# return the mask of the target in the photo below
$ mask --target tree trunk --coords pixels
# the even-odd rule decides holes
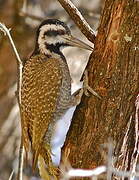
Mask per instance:
[[[107,153],[102,146],[105,143],[107,143],[110,137],[113,141],[113,145],[114,151],[113,156],[115,160],[115,167],[125,170],[134,170],[138,156],[137,149],[136,150],[138,137],[135,128],[135,124],[137,129],[137,116],[135,120],[135,110],[136,112],[135,103],[139,89],[139,58],[137,54],[138,49],[137,44],[139,43],[139,39],[137,36],[138,27],[139,27],[137,19],[137,1],[133,0],[105,0],[105,6],[100,21],[100,23],[93,53],[92,53],[87,67],[89,75],[89,84],[98,94],[102,96],[101,100],[91,95],[88,97],[84,95],[81,103],[77,108],[74,114],[70,128],[63,148],[62,153],[66,155],[73,168],[94,168],[100,165],[106,164],[107,160]]]

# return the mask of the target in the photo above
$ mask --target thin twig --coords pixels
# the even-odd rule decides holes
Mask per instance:
[[[22,64],[22,62],[20,58],[19,53],[18,53],[13,41],[11,36],[10,31],[12,29],[8,29],[4,24],[0,23],[0,30],[4,32],[4,35],[7,35],[9,39],[13,49],[16,57],[18,61],[18,63]]]
[[[70,0],[58,0],[59,2],[62,6],[67,12],[72,19],[81,31],[87,38],[87,39],[93,43],[95,42],[95,34],[91,27],[90,26],[84,18],[79,11],[75,6]]]
[[[10,32],[11,29],[8,29],[4,24],[0,23],[0,30],[4,32],[4,35],[7,35],[9,39],[11,45],[15,54],[17,60],[18,72],[19,70],[18,78],[17,87],[18,99],[19,107],[20,109],[21,99],[21,93],[20,95],[21,91],[22,77],[22,66],[23,68],[21,57],[20,59],[19,53],[18,53],[12,38]]]
[[[134,176],[135,177],[139,177],[139,173],[138,172],[124,171],[114,168],[112,168],[110,169],[112,173],[120,177],[129,177],[129,178]]]
[[[17,180],[22,180],[23,178],[22,179],[23,175],[23,156],[24,152],[23,143],[21,139],[21,142],[19,150],[19,160],[18,167]]]
[[[113,155],[113,147],[112,140],[109,140],[108,145],[108,156],[107,169],[107,180],[111,180],[112,178],[112,173],[110,169],[111,169],[113,161],[112,159]]]
[[[107,168],[104,166],[100,166],[94,169],[89,170],[81,169],[75,169],[71,168],[67,170],[69,171],[63,171],[62,169],[63,175],[63,176],[61,180],[68,179],[69,179],[73,177],[90,177],[97,176],[105,172],[106,172]]]
[[[71,169],[69,170],[67,175],[69,176],[67,177],[90,177],[99,175],[105,172],[106,172],[106,167],[105,166],[102,166],[98,167],[94,169],[90,170],[76,169]]]
[[[14,174],[14,170],[13,170],[10,175],[9,179],[7,180],[12,180],[13,174]]]
[[[11,35],[10,32],[11,29],[8,29],[4,24],[0,23],[0,30],[4,32],[4,35],[7,35],[9,39],[11,45],[15,54],[17,62],[18,75],[17,86],[17,97],[20,113],[21,111],[21,93],[22,77],[22,70],[23,66],[22,61],[16,48]],[[20,150],[24,148],[22,147],[20,147],[19,160],[19,167],[22,169],[18,169],[18,176],[21,177],[17,180],[22,180],[22,176],[23,160],[23,150]],[[21,144],[22,146],[22,141]]]

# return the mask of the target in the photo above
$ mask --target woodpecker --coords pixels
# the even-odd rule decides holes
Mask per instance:
[[[50,175],[53,175],[53,169],[51,172],[50,167],[52,166],[51,157],[51,150],[50,143],[51,139],[54,129],[56,121],[60,119],[64,114],[69,107],[79,104],[80,96],[76,95],[71,95],[71,78],[69,70],[66,59],[62,52],[62,48],[70,46],[75,46],[92,51],[92,47],[79,40],[71,35],[71,31],[65,23],[56,19],[48,19],[43,21],[40,25],[37,30],[36,37],[36,42],[34,50],[30,58],[25,61],[23,68],[22,80],[21,93],[21,121],[22,137],[23,145],[25,149],[26,153],[32,152],[33,159],[33,163],[32,167],[35,168],[38,161],[38,157],[41,156],[44,160],[47,166]]]

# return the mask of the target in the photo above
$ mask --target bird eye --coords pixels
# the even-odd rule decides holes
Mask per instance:
[[[58,32],[53,30],[50,30],[44,33],[45,36],[51,36],[49,37],[53,36],[57,36],[58,34]]]
[[[65,33],[65,31],[63,30],[56,30],[58,31],[52,30],[50,30],[44,33],[45,36],[53,37],[51,36],[64,35]]]

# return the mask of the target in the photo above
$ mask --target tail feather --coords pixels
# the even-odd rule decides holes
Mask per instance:
[[[46,179],[48,180],[52,179],[52,176],[54,180],[58,180],[57,176],[58,174],[58,168],[54,167],[52,161],[51,156],[51,152],[50,145],[46,144],[45,145],[44,144],[40,150],[40,153],[38,159],[39,163],[38,165],[40,174],[42,179]]]
[[[41,177],[45,179],[48,179],[49,180],[51,176],[56,180],[57,180],[57,174],[58,170],[55,166],[54,168],[51,157],[51,150],[50,145],[46,144],[45,145],[40,143],[38,147],[34,149],[33,147],[32,150],[33,156],[32,169],[34,173],[35,170],[38,162],[38,166],[40,173]]]
[[[45,179],[50,180],[51,178],[50,174],[49,173],[46,168],[46,165],[42,156],[40,154],[38,160],[39,161],[38,166],[40,175],[42,179]]]
[[[37,150],[33,150],[33,154],[32,167],[33,173],[36,169],[36,168],[38,160],[39,152],[39,147]]]
[[[28,160],[29,146],[29,142],[27,140],[25,141],[26,140],[22,137],[23,146],[25,150],[25,162],[27,165]]]

